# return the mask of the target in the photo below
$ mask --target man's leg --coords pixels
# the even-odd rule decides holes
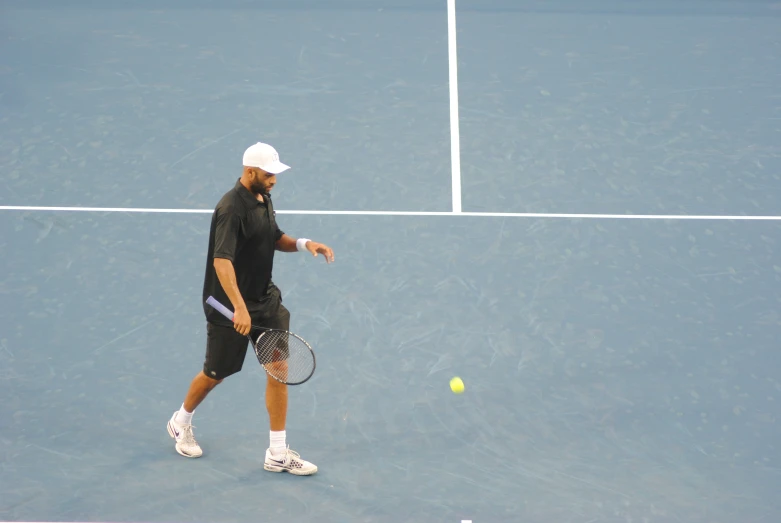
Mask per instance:
[[[183,409],[189,413],[193,413],[198,406],[215,387],[222,382],[222,379],[217,380],[206,376],[202,369],[193,379],[183,404]]]
[[[280,382],[270,376],[267,376],[266,397],[266,405],[269,416],[270,424],[270,428],[272,432],[285,431],[288,400],[288,396],[287,385]]]
[[[267,375],[266,396],[266,405],[269,416],[270,426],[270,446],[266,453],[264,468],[269,471],[276,472],[289,472],[296,475],[311,475],[317,471],[317,467],[311,463],[302,460],[296,452],[289,450],[286,444],[286,419],[288,404],[288,391],[286,385]],[[271,328],[289,330],[290,315],[288,310],[280,304],[278,314],[268,325]],[[288,361],[284,360],[269,364],[286,366]]]
[[[174,413],[168,424],[169,435],[177,441],[175,447],[178,453],[186,457],[198,457],[202,456],[202,451],[195,439],[192,429],[192,418],[195,410],[213,389],[227,377],[241,370],[247,349],[247,339],[230,327],[207,324],[207,346],[203,370],[193,378],[181,408]]]

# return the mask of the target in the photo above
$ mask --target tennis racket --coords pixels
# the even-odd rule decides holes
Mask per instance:
[[[299,385],[309,380],[314,373],[316,366],[315,354],[310,345],[301,337],[289,331],[259,327],[252,325],[250,332],[247,336],[254,350],[259,362],[268,375],[280,382],[289,385]],[[230,320],[234,320],[234,313],[211,296],[205,302]]]

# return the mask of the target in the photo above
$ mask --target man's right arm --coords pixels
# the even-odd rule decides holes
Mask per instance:
[[[238,287],[234,268],[231,260],[224,258],[214,258],[214,268],[221,285],[232,304],[234,309],[234,326],[237,332],[243,335],[247,335],[250,331],[251,321],[246,305],[240,292]]]
[[[234,267],[230,259],[224,258],[214,258],[214,267],[220,283],[231,302],[235,311],[242,309],[246,309],[246,305],[242,297],[238,288]]]
[[[233,261],[237,248],[237,242],[241,225],[241,219],[231,206],[216,211],[216,217],[214,247],[214,259],[213,263],[217,277],[223,289],[233,305],[234,313],[234,329],[242,335],[248,334],[250,330],[250,317],[245,303],[238,287]]]

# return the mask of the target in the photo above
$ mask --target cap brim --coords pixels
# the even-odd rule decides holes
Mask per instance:
[[[279,174],[291,168],[289,166],[280,162],[274,162],[274,163],[261,167],[265,171],[272,174]]]

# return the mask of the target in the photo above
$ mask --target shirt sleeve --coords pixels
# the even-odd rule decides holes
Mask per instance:
[[[214,258],[225,258],[235,262],[235,257],[238,239],[241,223],[240,217],[230,209],[219,212],[216,218],[215,236],[214,243]]]
[[[276,220],[276,212],[273,208],[273,203],[272,206],[272,212],[274,228],[275,228],[274,235],[274,240],[275,242],[279,240],[284,234],[284,232],[280,229]]]

